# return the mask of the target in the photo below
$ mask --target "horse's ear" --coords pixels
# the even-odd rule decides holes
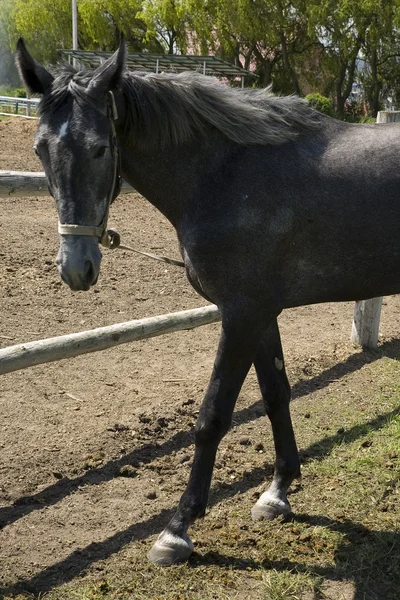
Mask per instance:
[[[122,34],[119,49],[114,54],[95,70],[88,87],[88,92],[91,94],[105,94],[109,91],[115,89],[119,86],[126,63],[126,57],[127,51],[125,39]]]
[[[17,43],[16,56],[16,64],[22,81],[26,87],[31,93],[43,95],[51,86],[54,79],[52,75],[41,65],[34,60],[29,53],[22,38],[20,38]]]

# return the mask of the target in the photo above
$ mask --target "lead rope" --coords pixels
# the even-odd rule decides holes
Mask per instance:
[[[100,243],[104,246],[110,249],[118,249],[125,250],[133,252],[152,259],[176,266],[183,267],[185,266],[184,262],[164,256],[157,255],[138,250],[134,248],[120,243],[120,234],[116,231],[112,229],[108,229],[106,233],[107,237],[106,243],[103,243],[103,237]]]
[[[165,256],[161,256],[141,251],[126,245],[122,245],[120,235],[118,232],[112,229],[107,229],[107,224],[110,206],[113,201],[117,196],[119,191],[115,194],[116,183],[119,176],[119,156],[116,132],[114,123],[118,118],[118,113],[113,92],[109,91],[111,110],[110,120],[112,132],[113,158],[114,158],[113,181],[104,217],[99,226],[85,226],[73,224],[64,224],[58,223],[58,233],[64,235],[86,235],[98,238],[101,245],[109,249],[119,249],[133,252],[152,259],[176,266],[183,267],[185,266],[184,262],[169,258]]]

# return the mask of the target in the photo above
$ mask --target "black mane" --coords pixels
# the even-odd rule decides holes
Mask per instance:
[[[133,138],[136,145],[148,147],[156,142],[159,147],[181,144],[194,135],[204,134],[211,125],[229,139],[241,145],[278,145],[295,138],[302,132],[312,130],[320,126],[320,117],[302,100],[294,96],[286,97],[275,96],[268,90],[240,89],[230,87],[213,78],[190,72],[175,74],[158,74],[135,72],[125,72],[119,86],[127,101],[128,114],[125,132],[128,140]],[[45,116],[59,109],[71,96],[83,103],[88,102],[104,114],[104,106],[87,92],[93,74],[92,70],[78,71],[69,65],[64,65],[57,73],[51,89],[43,98],[39,106],[40,115]]]

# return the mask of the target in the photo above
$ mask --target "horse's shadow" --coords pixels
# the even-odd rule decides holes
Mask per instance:
[[[143,540],[163,529],[173,513],[172,507],[145,521],[137,523],[99,543],[92,543],[85,548],[75,551],[63,560],[47,568],[29,580],[26,579],[0,590],[0,596],[25,591],[34,593],[47,592],[57,585],[71,581],[96,562],[107,559],[132,541]],[[163,444],[147,444],[116,460],[110,461],[102,467],[93,469],[84,475],[73,479],[64,479],[36,494],[18,499],[13,505],[0,510],[0,526],[5,526],[32,512],[55,504],[72,493],[83,484],[99,484],[114,477],[117,469],[138,459],[150,463],[157,458],[193,444],[193,430],[175,434]],[[301,397],[317,387],[320,389],[329,385],[331,381],[356,371],[366,364],[384,356],[398,357],[400,353],[400,339],[381,345],[379,352],[354,354],[342,363],[336,365],[308,381],[302,381],[293,386],[293,399]],[[244,475],[242,480],[231,483],[222,483],[214,486],[210,495],[210,506],[222,500],[247,491],[264,483],[266,474],[265,468],[256,468]],[[302,451],[307,458],[321,459],[328,454],[338,442],[347,443],[356,439],[364,434],[364,428],[356,426],[341,433],[326,437]],[[247,408],[235,412],[234,420],[235,426],[257,419],[263,412],[261,400]],[[320,519],[319,524],[328,527],[340,527],[351,542],[351,530],[356,526],[349,521],[337,522],[324,517],[297,516],[297,519],[310,520]],[[378,416],[367,422],[369,430],[378,429],[400,410],[396,410]],[[230,568],[243,568],[239,565],[254,566],[246,559],[239,561],[232,557],[219,556],[217,562],[229,562]],[[269,565],[276,569],[303,568],[300,562],[293,564],[282,561]],[[361,577],[355,584],[361,595],[357,595],[354,600],[359,600],[375,596],[363,596],[363,582]],[[337,573],[321,569],[321,575],[340,579],[340,567]],[[399,535],[386,532],[378,532],[383,536],[393,535],[395,545],[400,545]],[[195,566],[196,562],[206,560],[195,555],[191,563]],[[369,535],[373,533],[366,529]]]

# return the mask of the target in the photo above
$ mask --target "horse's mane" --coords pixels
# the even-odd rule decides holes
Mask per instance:
[[[320,125],[318,114],[308,106],[306,102],[295,96],[282,97],[273,95],[269,89],[241,89],[230,87],[213,78],[190,72],[175,74],[160,74],[133,72],[125,72],[120,87],[127,100],[128,114],[125,133],[126,140],[142,147],[178,145],[195,136],[205,135],[211,126],[233,141],[241,145],[278,145],[293,139],[303,132],[315,129]],[[69,95],[95,106],[96,102],[86,91],[92,75],[92,71],[77,72],[68,65],[60,69],[54,81],[51,92],[43,97],[39,109],[41,115],[54,111],[67,100]]]

